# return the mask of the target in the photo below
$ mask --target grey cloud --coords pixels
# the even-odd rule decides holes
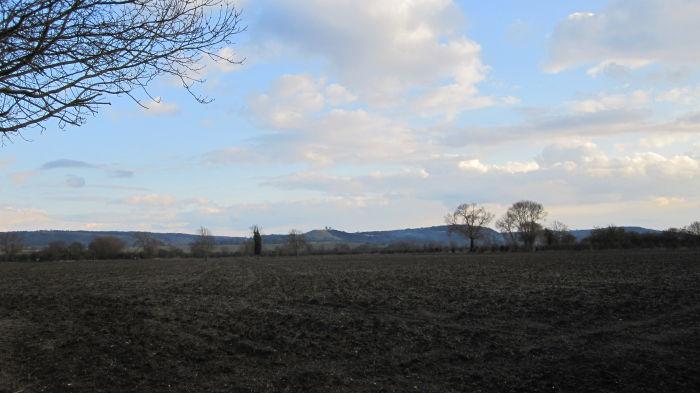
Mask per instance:
[[[59,160],[50,161],[43,164],[40,168],[42,170],[48,170],[64,168],[96,168],[96,166],[92,164],[82,161],[67,159],[57,159]]]
[[[113,170],[109,171],[110,175],[110,177],[117,178],[130,178],[134,176],[134,172],[130,170],[116,169],[117,170]]]
[[[84,187],[86,183],[84,178],[82,177],[74,176],[70,175],[72,176],[68,176],[65,182],[67,186],[74,188],[80,188]]]
[[[484,144],[501,144],[525,140],[535,140],[539,138],[545,138],[569,136],[607,136],[617,134],[646,132],[653,131],[653,126],[646,122],[652,112],[643,109],[637,110],[620,109],[603,111],[592,113],[568,113],[551,115],[537,116],[527,120],[523,123],[497,127],[472,127],[445,129],[437,129],[438,133],[443,135],[437,138],[442,144],[452,146],[462,146]]]
[[[555,72],[582,65],[598,64],[588,71],[592,74],[618,73],[626,67],[631,69],[654,63],[673,66],[688,65],[696,67],[700,58],[700,26],[697,22],[700,17],[700,2],[683,0],[613,0],[604,9],[594,12],[580,12],[572,14],[558,25],[551,35],[549,57],[545,69]]]
[[[681,117],[680,121],[685,123],[688,124],[688,123],[696,125],[700,125],[700,111],[697,112],[689,113]]]
[[[134,171],[117,167],[115,165],[99,164],[95,164],[83,161],[70,159],[58,159],[56,160],[50,161],[43,164],[39,167],[39,170],[46,171],[60,169],[81,169],[98,170],[102,171],[110,177],[115,178],[129,178],[134,176]]]

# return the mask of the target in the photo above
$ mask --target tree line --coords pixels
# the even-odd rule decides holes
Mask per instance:
[[[499,250],[522,250],[533,251],[537,249],[612,249],[665,247],[663,248],[700,247],[700,221],[696,221],[681,229],[673,228],[659,232],[638,233],[627,231],[623,228],[614,226],[593,229],[588,237],[578,241],[565,224],[555,220],[547,227],[544,222],[547,213],[543,205],[534,201],[522,200],[512,204],[502,216],[495,221],[495,225],[505,240],[505,244],[500,245]],[[470,253],[478,250],[477,244],[481,241],[481,251],[485,248],[495,249],[494,245],[483,239],[488,232],[488,225],[494,220],[495,215],[476,203],[460,204],[453,212],[444,217],[450,234],[457,234],[468,240]]]
[[[197,231],[196,238],[186,249],[165,244],[151,234],[144,232],[133,233],[132,247],[122,238],[114,236],[95,236],[87,246],[80,242],[73,242],[69,244],[63,241],[52,241],[40,250],[27,251],[23,239],[19,234],[11,232],[0,233],[0,260],[9,261],[35,261],[42,260],[47,261],[93,259],[136,259],[193,257],[207,259],[211,257],[238,256],[256,256],[263,255],[262,236],[259,226],[252,226],[251,231],[251,237],[245,240],[237,249],[229,250],[217,249],[216,239],[208,228],[202,227]],[[286,242],[268,251],[265,255],[299,255],[311,252],[312,247],[306,240],[305,236],[298,230],[291,230],[286,238]]]
[[[251,235],[236,248],[224,248],[217,246],[215,238],[209,229],[202,227],[198,230],[196,238],[187,249],[166,245],[149,233],[141,232],[134,233],[131,248],[124,239],[113,236],[96,236],[87,246],[80,242],[66,243],[62,241],[51,242],[40,250],[27,252],[22,237],[12,232],[0,233],[0,253],[4,261],[23,260],[38,261],[96,259],[136,259],[193,257],[207,259],[211,257],[248,256],[295,256],[313,254],[405,253],[410,252],[498,252],[515,251],[656,248],[689,248],[700,247],[700,221],[696,221],[683,228],[673,228],[660,232],[636,233],[614,226],[593,229],[589,236],[579,241],[564,224],[556,220],[547,226],[544,221],[548,214],[541,203],[524,200],[513,204],[495,223],[502,240],[490,239],[488,226],[496,217],[484,207],[474,203],[461,204],[445,218],[450,241],[448,245],[438,242],[418,243],[404,240],[385,245],[358,244],[312,245],[303,233],[294,229],[289,232],[282,244],[269,245],[264,250],[260,226],[251,226]],[[466,247],[457,246],[453,236],[463,237],[467,243]]]

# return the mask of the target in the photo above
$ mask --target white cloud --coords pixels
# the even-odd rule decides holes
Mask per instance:
[[[695,178],[700,176],[700,160],[686,155],[675,155],[668,157],[652,152],[647,152],[643,153],[636,153],[633,155],[616,159],[621,168],[621,172],[625,174],[634,176],[641,175],[666,176],[680,178]]]
[[[176,104],[171,103],[167,103],[160,97],[155,97],[154,100],[147,102],[143,102],[146,108],[142,108],[142,113],[152,116],[172,115],[176,114],[180,112],[180,107]]]
[[[242,60],[233,48],[228,46],[220,49],[217,53],[218,58],[208,59],[204,67],[209,67],[218,72],[224,73],[228,73],[240,70],[241,66],[242,65],[238,63]],[[206,69],[202,71],[206,73]]]
[[[437,112],[442,104],[453,98],[460,101],[444,109],[450,117],[461,111],[493,104],[488,99],[480,97],[476,85],[485,79],[489,68],[482,63],[480,46],[461,33],[464,23],[461,11],[452,0],[388,0],[384,1],[312,0],[301,5],[295,0],[268,0],[263,10],[260,29],[267,35],[259,45],[267,45],[269,41],[282,42],[306,55],[318,56],[326,61],[334,77],[357,94],[362,96],[363,102],[382,107],[392,107],[403,104],[407,91],[417,98],[415,106],[424,112]]]
[[[4,205],[0,205],[0,231],[21,230],[29,228],[44,228],[51,221],[47,212],[41,209],[20,207]]]
[[[356,97],[340,84],[328,84],[323,80],[303,75],[285,75],[275,82],[269,92],[251,97],[249,101],[251,112],[257,122],[272,128],[276,133],[262,136],[252,141],[252,146],[231,148],[208,153],[204,161],[223,164],[236,162],[238,157],[257,157],[262,161],[301,161],[320,166],[326,166],[338,162],[380,162],[401,160],[416,152],[419,147],[414,129],[392,119],[364,109],[348,109],[341,105],[353,102]]]
[[[686,198],[680,197],[676,197],[660,196],[652,199],[656,204],[657,206],[662,207],[676,207],[680,206],[685,205],[687,201]]]
[[[624,156],[616,157],[610,157],[597,146],[591,142],[573,143],[548,146],[538,158],[538,162],[546,169],[565,168],[571,171],[575,171],[583,175],[595,177],[603,177],[658,178],[695,179],[700,178],[700,160],[688,155],[678,155],[666,156],[653,152],[639,152]]]
[[[453,120],[463,111],[493,106],[496,101],[491,97],[479,96],[476,90],[473,86],[458,84],[456,83],[451,85],[441,86],[428,93],[416,100],[413,104],[415,110],[422,116],[429,116],[444,115],[447,120]]]
[[[565,69],[583,65],[594,64],[588,73],[596,75],[616,67],[638,68],[648,64],[656,63],[671,66],[689,66],[696,67],[700,58],[700,41],[696,39],[700,34],[700,2],[684,0],[612,0],[608,6],[596,13],[580,12],[571,15],[559,24],[551,36],[549,57],[544,69],[551,72],[558,72]]]
[[[658,94],[656,97],[656,102],[666,102],[674,104],[689,105],[694,105],[700,102],[700,86],[686,86],[682,87],[678,87],[667,90]]]
[[[569,104],[572,111],[578,113],[592,113],[615,110],[632,110],[642,108],[648,105],[650,101],[650,95],[647,91],[637,90],[629,94],[608,94],[602,93],[590,98],[574,101]]]
[[[305,75],[282,75],[274,84],[269,93],[253,96],[249,101],[250,109],[263,124],[282,129],[300,127],[308,116],[323,109],[327,101],[322,92],[324,88],[323,83]],[[336,94],[339,88],[334,88]]]
[[[595,15],[594,13],[590,12],[577,12],[570,14],[567,18],[568,20],[572,20],[576,21],[594,17]]]
[[[325,157],[333,161],[375,162],[388,161],[399,161],[407,158],[421,148],[417,141],[412,128],[384,117],[370,113],[364,110],[352,110],[334,109],[324,116],[308,124],[301,151],[306,155],[311,154],[318,157]]]
[[[632,71],[644,67],[652,63],[650,60],[642,59],[615,59],[609,60],[602,61],[598,64],[588,69],[586,72],[589,76],[594,77],[605,75],[613,77],[630,75],[628,74]]]
[[[690,139],[690,135],[686,134],[675,134],[665,135],[662,134],[658,135],[654,135],[644,138],[640,139],[639,145],[644,148],[660,148],[680,143],[686,142]]]
[[[484,164],[478,159],[472,159],[461,161],[458,164],[459,169],[463,171],[483,173],[483,174],[495,172],[499,173],[512,174],[526,173],[536,171],[540,169],[538,163],[533,161],[527,162],[517,162],[509,161],[501,165],[493,164]]]
[[[156,206],[165,207],[170,206],[174,204],[176,200],[173,196],[169,195],[151,194],[147,194],[145,195],[136,195],[129,197],[125,200],[126,203],[131,205],[146,206]]]
[[[343,86],[339,84],[335,83],[326,86],[325,91],[325,95],[327,100],[330,105],[334,106],[338,106],[351,103],[357,100],[357,96],[352,94]]]

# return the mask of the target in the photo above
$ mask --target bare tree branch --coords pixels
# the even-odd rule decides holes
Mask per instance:
[[[212,101],[196,93],[192,87],[203,82],[195,74],[203,69],[203,59],[238,64],[243,61],[221,54],[220,50],[231,44],[233,36],[245,30],[240,24],[241,12],[226,0],[5,0],[0,3],[0,137],[16,134],[29,127],[43,127],[46,121],[56,118],[60,127],[83,124],[88,114],[95,115],[101,106],[110,104],[106,96],[125,95],[135,100],[134,90],[145,90],[151,81],[162,75],[173,77],[200,103]]]

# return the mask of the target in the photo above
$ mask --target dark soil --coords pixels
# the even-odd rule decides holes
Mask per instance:
[[[385,255],[247,259],[22,263],[0,263],[0,392],[308,392],[459,392],[468,391],[497,392],[700,392],[700,252],[639,251],[635,252],[528,253],[483,255]]]

